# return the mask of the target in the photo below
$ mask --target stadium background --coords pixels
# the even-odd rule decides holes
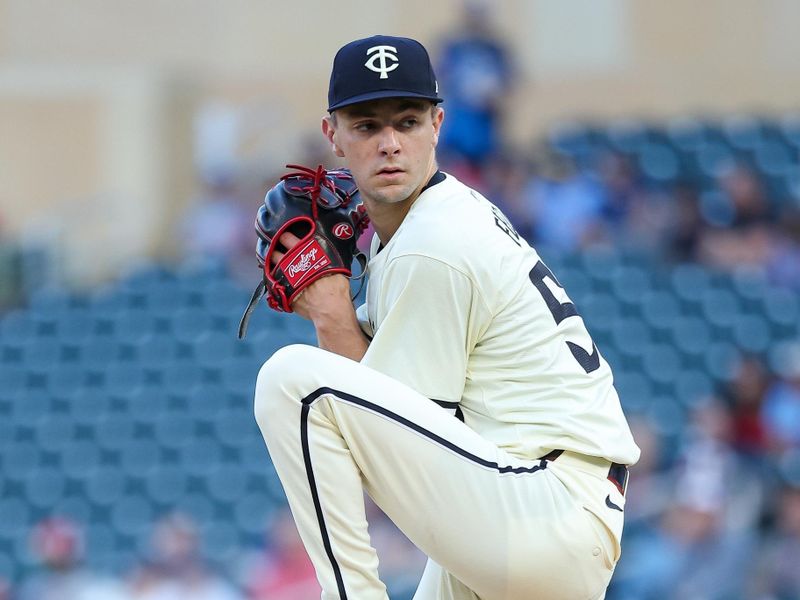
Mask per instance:
[[[635,2],[631,0],[357,3],[214,1],[0,0],[0,598],[311,598],[316,589],[251,413],[254,372],[270,353],[287,342],[315,342],[307,322],[258,310],[246,341],[235,340],[235,326],[258,275],[252,259],[254,210],[286,162],[334,164],[318,132],[333,51],[348,40],[379,32],[416,37],[432,49],[448,110],[441,165],[486,192],[536,246],[568,290],[612,369],[644,456],[632,473],[624,554],[608,598],[800,599],[800,36],[800,5],[792,0]],[[392,598],[411,598],[423,559],[371,505],[374,538]],[[474,59],[490,39],[491,59]]]

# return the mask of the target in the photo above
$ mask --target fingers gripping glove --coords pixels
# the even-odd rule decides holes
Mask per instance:
[[[361,262],[362,272],[367,258],[358,251],[356,242],[367,226],[369,221],[354,180],[348,170],[327,171],[320,165],[316,170],[296,165],[287,165],[293,171],[282,176],[278,184],[268,191],[258,211],[255,226],[258,237],[256,252],[259,265],[262,269],[263,279],[254,292],[239,326],[239,339],[244,337],[249,318],[259,299],[264,295],[270,308],[282,312],[292,312],[292,302],[307,286],[323,276],[339,272],[351,278],[353,257]],[[301,241],[289,251],[279,239],[287,230],[298,237]],[[273,266],[272,257],[277,251],[284,254]]]

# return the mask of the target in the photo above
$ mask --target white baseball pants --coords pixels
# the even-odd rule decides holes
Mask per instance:
[[[624,497],[607,478],[609,462],[565,453],[554,462],[519,459],[496,447],[438,405],[403,384],[354,361],[311,346],[293,345],[279,350],[262,367],[256,384],[255,415],[323,590],[322,599],[372,600],[389,598],[378,574],[378,559],[369,539],[362,489],[366,492],[404,534],[430,558],[414,600],[521,600],[544,599],[587,600],[602,598],[619,555]]]

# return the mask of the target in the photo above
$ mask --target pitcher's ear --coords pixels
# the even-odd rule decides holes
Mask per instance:
[[[323,117],[321,125],[323,133],[330,143],[334,154],[339,157],[344,157],[344,153],[335,141],[336,127],[336,118],[332,115],[327,115]]]

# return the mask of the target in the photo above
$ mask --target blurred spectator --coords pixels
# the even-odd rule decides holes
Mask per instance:
[[[757,173],[751,169],[742,165],[735,165],[721,173],[717,183],[722,195],[722,204],[715,209],[721,213],[713,227],[707,227],[701,240],[700,257],[702,261],[712,265],[729,269],[741,266],[764,266],[770,253],[772,233],[769,223],[770,207],[761,181]]]
[[[700,201],[698,189],[686,180],[677,184],[673,193],[673,214],[672,225],[667,236],[667,248],[669,257],[679,262],[692,262],[697,260],[699,247],[705,225],[700,209]]]
[[[783,354],[777,378],[768,389],[762,410],[762,415],[774,448],[779,452],[789,448],[800,448],[800,342],[783,346]]]
[[[527,189],[532,177],[531,167],[526,160],[517,156],[505,154],[498,154],[486,161],[483,172],[484,178],[476,186],[487,198],[501,209],[522,237],[529,240],[533,238],[534,230],[534,208]]]
[[[776,283],[800,289],[800,203],[796,208],[792,207],[784,210],[772,239],[772,243],[766,266],[769,278]]]
[[[602,218],[616,230],[624,227],[629,220],[632,212],[642,203],[644,192],[641,187],[637,171],[632,161],[627,157],[618,153],[605,153],[599,158],[597,170],[603,201],[601,213]]]
[[[774,530],[765,540],[756,554],[757,562],[752,585],[747,587],[753,592],[748,596],[757,600],[792,600],[800,598],[800,538],[800,488],[787,484],[780,492],[778,499],[778,511]]]
[[[84,555],[83,534],[76,524],[64,518],[52,517],[39,522],[32,531],[30,541],[32,551],[41,563],[43,571],[36,574],[22,585],[19,595],[19,600],[129,600],[120,582],[111,578],[103,577],[90,572],[82,564]],[[0,598],[2,598],[2,586],[0,586]]]
[[[757,480],[747,477],[730,445],[731,421],[724,406],[712,400],[696,409],[693,414],[691,435],[682,454],[683,458],[669,503],[656,527],[629,540],[625,548],[625,560],[619,564],[615,593],[627,600],[639,599],[658,600],[725,600],[739,597],[747,578],[747,567],[751,559],[755,540],[754,521],[760,511],[759,496],[752,493],[760,486]]]
[[[745,358],[739,362],[731,380],[726,387],[724,395],[731,408],[734,447],[739,451],[750,456],[757,457],[768,451],[768,436],[762,417],[762,405],[769,382],[769,376],[761,361],[757,357],[751,356]]]
[[[452,162],[453,158],[464,160],[473,165],[478,165],[501,147],[503,106],[511,87],[512,69],[510,56],[504,40],[491,29],[492,13],[489,3],[481,0],[464,0],[462,7],[462,28],[442,42],[436,71],[443,93],[447,99],[447,116],[439,142],[439,150],[446,162]]]
[[[245,568],[244,579],[248,597],[252,600],[317,600],[321,594],[321,588],[316,577],[315,571],[302,543],[288,507],[276,511],[269,533],[264,553],[252,560]]]
[[[235,267],[237,262],[241,261],[246,257],[252,259],[255,241],[253,230],[254,208],[239,197],[239,183],[230,172],[205,175],[202,192],[192,203],[180,224],[180,234],[183,245],[183,251],[190,261],[212,259],[221,261],[227,265]]]
[[[563,155],[547,152],[539,155],[535,163],[536,175],[529,185],[527,190],[535,217],[533,241],[563,251],[572,251],[586,246],[601,239],[603,231],[601,218],[603,202],[599,189],[583,174],[578,171],[572,160]]]
[[[670,500],[670,491],[674,485],[672,469],[663,455],[662,440],[657,430],[650,421],[639,417],[630,419],[631,430],[641,450],[640,460],[630,468],[630,481],[626,496],[626,538],[641,527],[646,527],[652,524],[652,519],[663,513]]]
[[[606,152],[599,157],[596,172],[596,190],[601,202],[597,230],[597,237],[615,245],[633,245],[643,251],[662,253],[668,241],[671,222],[675,219],[676,208],[670,198],[661,192],[648,191],[644,188],[639,170],[635,163],[629,156],[616,152]]]
[[[187,516],[177,513],[172,513],[155,524],[151,541],[151,553],[144,564],[135,572],[131,582],[132,598],[136,600],[240,600],[242,597],[233,586],[214,573],[200,555],[200,540],[196,526]]]

